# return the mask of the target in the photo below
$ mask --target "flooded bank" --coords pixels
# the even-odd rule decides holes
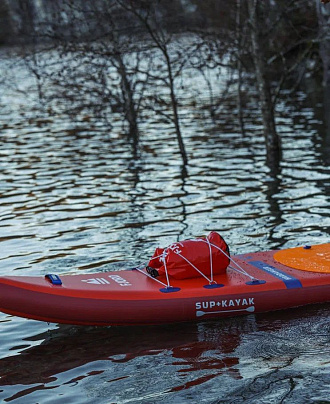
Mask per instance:
[[[235,96],[224,98],[211,116],[208,107],[195,106],[182,96],[180,115],[189,164],[183,167],[174,129],[158,116],[146,114],[140,124],[139,145],[132,144],[115,115],[110,127],[106,122],[85,113],[69,116],[62,110],[46,110],[33,92],[26,92],[27,87],[34,88],[30,77],[22,67],[19,88],[5,86],[0,96],[0,275],[34,275],[101,272],[119,269],[150,258],[156,246],[165,246],[179,239],[202,235],[212,230],[219,231],[227,241],[233,254],[301,245],[329,242],[330,221],[330,179],[328,138],[325,130],[322,96],[311,97],[302,91],[280,102],[277,111],[277,128],[282,140],[283,155],[275,177],[267,165],[259,112],[255,98],[248,99],[244,137],[239,129]],[[52,325],[21,319],[0,313],[0,399],[5,402],[129,403],[188,402],[226,403],[321,402],[328,400],[329,354],[329,304],[262,315],[251,315],[230,320],[205,322],[164,327],[114,328],[98,329]]]

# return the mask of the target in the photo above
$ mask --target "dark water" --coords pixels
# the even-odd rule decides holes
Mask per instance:
[[[109,403],[203,402],[210,403],[280,403],[327,402],[329,390],[329,374],[330,358],[329,341],[330,327],[328,319],[330,306],[323,305],[297,309],[279,313],[245,317],[216,322],[205,322],[164,327],[96,329],[59,326],[56,330],[47,331],[47,327],[40,325],[28,326],[29,321],[19,320],[14,324],[2,323],[6,336],[10,336],[11,341],[2,351],[0,389],[4,402],[54,403],[61,402],[84,403],[92,402]]]
[[[265,155],[259,115],[254,100],[249,101],[244,138],[238,128],[234,98],[220,103],[213,120],[207,108],[196,108],[186,100],[181,112],[183,131],[189,158],[187,170],[183,170],[173,129],[156,117],[146,115],[141,126],[141,140],[137,155],[122,129],[119,117],[115,117],[112,130],[91,115],[81,114],[69,119],[63,112],[42,113],[33,92],[23,93],[32,83],[23,70],[19,88],[3,88],[0,97],[0,275],[43,275],[49,272],[73,274],[113,270],[142,261],[151,256],[156,245],[165,246],[173,241],[217,230],[226,238],[234,254],[283,247],[291,247],[307,243],[329,242],[330,214],[330,196],[329,141],[323,121],[322,97],[311,98],[302,92],[279,104],[277,122],[283,145],[283,155],[278,176],[274,178],[265,163]],[[263,315],[253,315],[233,319],[163,327],[117,328],[101,329],[51,325],[0,314],[0,401],[20,403],[196,403],[329,403],[330,391],[330,306],[326,304]],[[10,69],[2,67],[2,74],[14,75]],[[201,96],[202,83],[193,90]]]

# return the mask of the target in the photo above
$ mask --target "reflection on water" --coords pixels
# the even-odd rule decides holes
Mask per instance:
[[[277,402],[285,398],[290,402],[303,402],[309,389],[304,383],[313,384],[313,394],[322,396],[329,373],[329,340],[330,336],[329,305],[319,305],[256,316],[252,315],[246,317],[192,324],[128,328],[88,328],[64,326],[22,339],[27,345],[36,340],[39,344],[28,348],[16,346],[17,354],[0,359],[0,390],[5,387],[6,395],[0,394],[6,401],[21,398],[27,400],[27,395],[46,403],[47,390],[56,390],[58,396],[76,386],[75,392],[80,391],[72,402],[88,402],[84,396],[99,402],[143,402],[169,401],[174,393],[178,402],[194,402],[196,395],[191,396],[190,389],[205,398],[207,402],[251,402],[258,399],[264,402]]]
[[[264,148],[258,112],[251,100],[243,139],[236,119],[235,103],[229,99],[211,118],[206,109],[182,109],[182,122],[189,162],[188,167],[182,167],[174,131],[165,124],[147,117],[141,125],[141,141],[136,151],[118,125],[111,129],[91,116],[77,115],[73,121],[60,114],[43,115],[33,100],[1,94],[0,105],[0,274],[29,274],[95,272],[117,269],[149,258],[157,245],[166,246],[174,240],[202,235],[214,229],[222,233],[234,253],[238,253],[329,241],[330,181],[328,143],[320,118],[322,103],[311,104],[304,94],[279,105],[277,122],[283,145],[283,158],[275,176],[265,164]],[[53,326],[0,314],[0,401],[56,403],[77,403],[196,402],[196,396],[202,402],[302,402],[328,399],[326,380],[329,374],[329,306],[323,306],[215,322],[163,327],[105,329]]]

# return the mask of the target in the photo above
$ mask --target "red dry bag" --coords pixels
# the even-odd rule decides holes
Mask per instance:
[[[229,256],[229,249],[225,241],[218,233],[213,231],[205,238],[192,239],[174,243],[166,248],[157,248],[153,256],[149,262],[147,268],[148,273],[154,277],[166,275],[166,270],[169,277],[176,279],[183,279],[204,276],[212,279],[212,275],[225,273],[230,261]]]

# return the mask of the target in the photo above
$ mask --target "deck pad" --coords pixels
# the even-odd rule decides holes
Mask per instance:
[[[299,247],[278,251],[274,255],[274,259],[280,263],[294,269],[311,272],[330,273],[330,244],[329,243],[325,244],[311,246]]]

